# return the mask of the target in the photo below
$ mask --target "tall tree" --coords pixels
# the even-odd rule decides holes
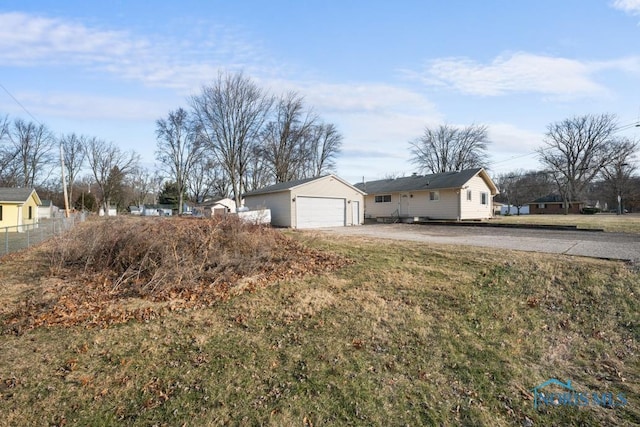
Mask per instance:
[[[163,180],[157,176],[154,176],[148,169],[139,167],[129,174],[128,178],[128,183],[131,189],[131,201],[136,207],[147,203],[155,203],[157,194],[160,188],[160,182]]]
[[[62,135],[59,140],[63,150],[63,156],[68,188],[68,194],[69,200],[73,201],[73,190],[75,182],[84,165],[85,157],[85,151],[86,141],[90,138],[83,135],[78,136],[75,132],[70,134]]]
[[[500,193],[497,200],[506,202],[509,206],[514,206],[517,211],[517,215],[520,215],[521,208],[532,201],[549,193],[552,187],[548,174],[543,172],[533,171],[516,170],[498,176],[496,181],[500,189]]]
[[[617,214],[624,213],[623,205],[624,199],[630,193],[632,186],[632,180],[636,167],[633,161],[638,147],[638,142],[625,138],[620,138],[611,140],[609,150],[609,161],[603,166],[602,173],[606,186],[615,194],[615,198],[617,202]]]
[[[107,216],[112,199],[116,196],[124,176],[134,171],[138,167],[139,156],[134,151],[124,152],[114,144],[103,141],[96,138],[91,138],[86,141],[85,150],[88,164],[90,168],[102,195],[102,206]]]
[[[180,108],[176,111],[171,111],[166,119],[159,119],[156,123],[156,132],[157,140],[156,159],[169,170],[170,178],[177,185],[178,203],[178,214],[183,214],[184,196],[187,190],[188,179],[193,170],[195,164],[203,161],[204,145],[193,125],[186,110]]]
[[[262,140],[260,150],[257,155],[262,158],[266,167],[270,170],[275,182],[286,182],[300,178],[303,171],[311,154],[308,142],[317,117],[311,110],[305,108],[303,98],[295,92],[289,92],[278,100],[275,107],[275,118],[267,124],[262,134]]]
[[[9,132],[9,138],[12,144],[15,155],[15,159],[18,163],[20,185],[26,188],[33,187],[46,180],[51,173],[54,160],[53,149],[55,145],[55,139],[53,135],[45,125],[32,122],[27,122],[18,118],[14,120]]]
[[[16,174],[17,176],[17,170],[15,162],[16,154],[17,154],[14,148],[10,145],[6,145],[4,144],[10,142],[9,137],[9,120],[7,115],[0,117],[0,186],[9,187],[17,185]]]
[[[268,96],[252,81],[241,73],[220,73],[214,83],[210,86],[203,87],[200,95],[191,98],[191,105],[199,127],[199,131],[207,146],[212,152],[217,162],[222,166],[229,178],[237,206],[241,206],[241,196],[244,189],[251,154],[273,103],[272,97]]]
[[[566,119],[549,125],[544,140],[544,146],[537,150],[541,163],[547,167],[552,174],[564,201],[565,213],[568,213],[569,202],[578,200],[582,197],[586,187],[602,170],[610,162],[609,149],[612,135],[616,130],[617,125],[615,115],[610,114],[586,115]]]
[[[487,168],[488,162],[488,156],[487,151],[490,141],[488,137],[488,130],[486,126],[473,124],[466,127],[456,127],[446,124],[433,128],[426,127],[422,136],[410,142],[413,163],[417,165],[421,171],[432,173],[440,173],[480,167]]]
[[[307,170],[310,173],[308,177],[314,177],[319,176],[335,170],[335,159],[340,152],[342,144],[343,138],[337,129],[333,124],[321,123],[313,126],[308,146],[308,150],[310,155]]]

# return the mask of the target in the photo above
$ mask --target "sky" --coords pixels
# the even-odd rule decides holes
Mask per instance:
[[[541,146],[549,124],[585,114],[616,114],[620,135],[640,140],[640,61],[640,0],[397,0],[286,0],[191,0],[171,1],[1,0],[0,5],[0,115],[42,122],[58,135],[74,132],[97,137],[141,154],[143,165],[153,169],[156,121],[179,107],[188,108],[190,98],[212,83],[219,72],[242,72],[274,96],[295,90],[325,122],[334,123],[344,138],[336,173],[352,183],[412,174],[419,169],[412,162],[409,142],[423,135],[425,127],[483,125],[489,129],[489,172],[493,176],[519,169],[540,169],[535,150]]]

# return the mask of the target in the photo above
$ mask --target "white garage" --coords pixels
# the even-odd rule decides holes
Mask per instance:
[[[325,176],[277,184],[244,194],[245,205],[250,209],[268,208],[271,212],[271,223],[275,226],[297,228],[312,228],[359,225],[364,222],[364,216],[360,209],[365,193],[335,175]]]

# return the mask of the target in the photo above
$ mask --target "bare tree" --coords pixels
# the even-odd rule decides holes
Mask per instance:
[[[250,158],[247,176],[247,181],[246,190],[251,191],[256,190],[272,183],[273,181],[273,168],[268,167],[268,162],[265,157],[265,152],[264,147],[260,147],[256,146]],[[290,180],[297,179],[297,174],[292,174]]]
[[[487,148],[490,142],[488,138],[488,127],[480,125],[472,125],[460,128],[444,124],[434,129],[426,127],[422,136],[410,142],[413,163],[417,165],[422,172],[435,173],[440,173],[480,167],[487,168],[488,162]]]
[[[233,193],[237,206],[241,206],[241,196],[245,186],[246,176],[252,152],[274,100],[265,94],[257,85],[241,73],[220,73],[213,85],[204,87],[200,95],[191,98],[191,105],[200,130],[200,134],[207,146],[212,152],[216,160],[223,168],[230,180]]]
[[[586,187],[602,170],[610,161],[609,152],[610,140],[617,127],[615,115],[609,114],[602,114],[600,115],[586,115],[563,120],[549,125],[544,141],[544,146],[538,150],[539,159],[550,171],[564,200],[565,213],[568,213],[569,202],[577,200],[581,198]]]
[[[85,150],[88,164],[102,195],[102,205],[107,216],[112,199],[116,197],[119,187],[122,183],[125,176],[135,170],[138,165],[139,156],[134,151],[126,152],[121,151],[116,145],[95,138],[91,138],[86,141]]]
[[[8,136],[9,130],[9,120],[7,114],[3,117],[0,116],[0,143],[4,142],[5,138],[9,137]]]
[[[0,186],[11,187],[17,185],[17,169],[15,161],[17,153],[13,146],[3,144],[6,142],[10,142],[9,137],[9,120],[7,115],[0,117]]]
[[[155,183],[158,181],[162,182],[162,179],[153,174],[147,169],[142,167],[138,167],[128,174],[125,180],[126,185],[129,190],[128,198],[132,205],[139,206],[148,203],[155,203],[156,197],[160,187],[160,184]]]
[[[304,169],[310,154],[309,148],[307,143],[317,118],[310,109],[306,109],[302,97],[294,92],[289,92],[277,101],[275,109],[275,118],[265,126],[262,136],[262,141],[259,156],[263,158],[265,166],[269,169],[276,182],[286,182],[300,178],[300,174]]]
[[[89,137],[82,135],[79,136],[74,133],[69,133],[71,134],[62,135],[59,140],[63,150],[63,157],[68,187],[68,192],[69,200],[73,202],[73,188],[76,180],[84,165],[85,159],[85,151],[86,143]]]
[[[310,156],[309,160],[310,164],[306,171],[311,171],[311,177],[319,176],[335,170],[335,158],[340,152],[342,144],[343,138],[337,129],[333,124],[322,123],[313,126],[308,146]]]
[[[157,120],[156,125],[157,144],[156,159],[167,168],[170,175],[170,179],[176,183],[178,194],[178,213],[182,215],[184,204],[184,195],[187,190],[187,182],[195,164],[203,161],[203,146],[202,139],[197,138],[197,133],[189,118],[187,111],[180,108],[169,113],[167,118]]]
[[[17,169],[19,172],[19,184],[25,188],[34,187],[39,184],[39,181],[44,182],[50,174],[52,169],[54,158],[52,150],[55,144],[55,139],[53,135],[45,125],[32,122],[26,122],[19,118],[14,120],[13,124],[9,130],[9,138],[12,144],[12,152],[15,153],[15,161],[19,163]]]
[[[509,207],[514,206],[517,211],[517,215],[520,215],[522,207],[540,197],[547,195],[550,191],[552,187],[548,174],[537,171],[525,171],[521,169],[499,175],[496,180],[500,189],[500,193],[496,200],[506,202]]]
[[[609,162],[602,167],[602,175],[606,185],[615,195],[617,203],[617,213],[620,214],[624,213],[623,204],[624,197],[629,195],[632,185],[632,180],[636,167],[632,161],[638,148],[638,142],[625,138],[614,139],[610,142],[608,152]]]

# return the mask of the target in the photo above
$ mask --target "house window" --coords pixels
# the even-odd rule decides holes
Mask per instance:
[[[375,196],[375,203],[390,203],[391,201],[391,195],[378,195],[380,196]]]
[[[467,190],[467,201],[472,201],[472,190]]]
[[[439,199],[439,192],[437,191],[430,191],[429,194],[429,200],[434,201],[438,201]]]
[[[488,193],[484,192],[482,192],[480,193],[481,197],[481,204],[484,205],[488,205]]]
[[[34,207],[30,206],[28,208],[28,219],[32,219],[33,218],[32,214],[33,216],[32,209]]]
[[[537,207],[539,208],[537,209],[545,209],[546,207],[544,203],[539,203]]]

